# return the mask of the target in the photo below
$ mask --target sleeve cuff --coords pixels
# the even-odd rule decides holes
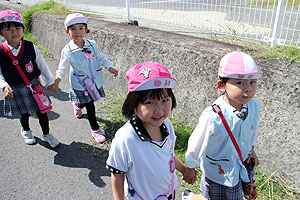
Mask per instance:
[[[106,165],[106,169],[108,169],[111,173],[118,174],[122,174],[126,173],[122,171],[108,165]]]

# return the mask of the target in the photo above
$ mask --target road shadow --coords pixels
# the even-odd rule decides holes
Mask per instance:
[[[69,93],[62,91],[59,87],[57,91],[58,92],[47,91],[48,96],[51,97],[55,98],[61,101],[68,101],[70,100],[69,95]]]
[[[110,176],[109,171],[105,168],[108,155],[108,151],[91,145],[79,142],[73,142],[69,145],[61,143],[57,148],[53,149],[44,141],[37,137],[36,136],[37,143],[48,149],[56,152],[57,153],[54,157],[54,164],[72,168],[85,168],[90,170],[88,176],[91,182],[98,187],[105,187],[105,182],[100,178],[103,176]]]

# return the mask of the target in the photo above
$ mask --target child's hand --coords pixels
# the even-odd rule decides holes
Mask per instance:
[[[61,79],[57,77],[54,79],[54,84],[51,85],[53,88],[54,89],[50,91],[57,92],[59,83],[61,82]]]
[[[7,98],[13,98],[13,91],[11,87],[10,86],[6,86],[3,90],[4,94]]]
[[[248,158],[247,158],[246,162],[249,162],[251,157],[252,158],[253,158],[255,162],[254,168],[255,167],[257,167],[260,163],[256,154],[254,150],[254,148],[252,148],[252,152]]]
[[[51,84],[53,85],[49,85],[47,88],[47,90],[54,92],[57,90],[55,84]]]
[[[109,70],[109,72],[113,74],[115,77],[118,76],[118,70],[117,70],[112,67],[110,67]]]
[[[196,170],[194,169],[196,168],[186,168],[185,173],[183,175],[182,179],[186,181],[186,182],[190,184],[194,184],[196,182],[197,178],[198,171]]]

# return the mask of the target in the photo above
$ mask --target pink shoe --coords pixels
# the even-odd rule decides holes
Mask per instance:
[[[79,120],[81,118],[83,114],[82,113],[82,108],[79,108],[76,103],[73,103],[74,113],[74,114]]]
[[[104,135],[101,131],[100,129],[96,130],[91,130],[91,133],[96,142],[102,143],[102,142],[106,141],[106,137]]]

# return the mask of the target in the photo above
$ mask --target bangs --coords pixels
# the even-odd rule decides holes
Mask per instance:
[[[137,95],[142,97],[141,99],[141,102],[143,102],[147,100],[153,99],[157,100],[162,99],[168,97],[172,97],[172,96],[171,92],[169,92],[170,90],[166,88],[162,88],[164,89],[159,89],[147,90],[139,92],[136,92],[141,94],[139,95],[139,94]]]
[[[4,29],[5,28],[18,27],[22,27],[24,30],[24,25],[22,23],[16,22],[3,22],[5,23],[0,23],[0,30]]]

